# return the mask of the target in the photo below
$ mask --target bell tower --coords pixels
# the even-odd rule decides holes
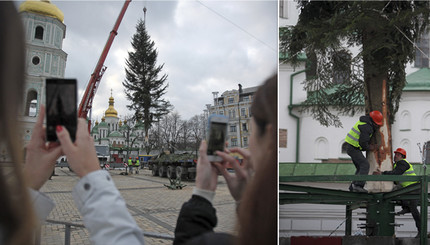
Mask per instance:
[[[27,0],[20,5],[19,10],[23,22],[26,41],[26,82],[24,90],[24,105],[21,112],[24,131],[24,141],[27,142],[30,138],[32,129],[38,115],[40,104],[45,104],[45,79],[49,77],[60,78],[64,78],[67,55],[62,49],[63,41],[66,31],[66,27],[63,22],[64,18],[64,13],[48,0],[36,1]]]

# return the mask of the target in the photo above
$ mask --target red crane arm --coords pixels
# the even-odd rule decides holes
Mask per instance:
[[[104,62],[115,37],[117,35],[117,31],[122,20],[126,10],[131,0],[126,0],[119,15],[106,43],[102,53],[94,70],[92,74],[89,82],[86,89],[79,106],[78,115],[79,117],[86,118],[89,110],[92,108],[92,102],[98,87],[101,79],[106,69]],[[89,127],[91,125],[89,122]]]

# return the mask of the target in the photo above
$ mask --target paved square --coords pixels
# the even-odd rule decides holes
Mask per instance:
[[[194,181],[182,181],[187,186],[180,190],[172,190],[164,186],[164,184],[170,184],[168,178],[153,177],[148,169],[141,170],[139,174],[129,175],[120,175],[124,170],[117,170],[109,170],[116,185],[127,204],[129,211],[135,219],[142,231],[157,235],[168,236],[173,237],[177,218],[182,204],[191,197],[192,189],[195,186]],[[48,245],[56,245],[65,243],[65,225],[59,224],[54,224],[55,221],[66,222],[82,225],[83,221],[74,203],[71,193],[74,186],[79,179],[76,175],[67,168],[63,168],[57,167],[55,171],[56,175],[43,186],[41,190],[53,199],[57,205],[48,217],[49,222],[42,225],[40,243]],[[231,233],[234,231],[236,219],[235,202],[229,193],[228,188],[223,177],[219,175],[218,182],[218,186],[214,201],[214,205],[217,211],[218,220],[218,224],[214,231],[228,232]],[[70,234],[70,244],[91,244],[89,240],[88,232],[85,228],[72,226]],[[148,234],[145,238],[146,244],[172,244],[172,240],[150,237]],[[109,209],[109,205],[99,208]]]

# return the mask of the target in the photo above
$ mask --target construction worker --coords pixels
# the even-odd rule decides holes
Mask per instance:
[[[128,160],[129,174],[132,174],[133,166],[132,159],[130,156]]]
[[[139,172],[140,162],[138,157],[136,157],[136,164],[135,162],[136,170],[136,174],[140,173]]]
[[[356,168],[355,175],[368,175],[369,169],[370,168],[369,163],[365,156],[363,155],[362,151],[373,151],[377,149],[376,145],[370,144],[370,140],[372,136],[383,124],[383,117],[380,111],[372,111],[367,115],[361,116],[359,120],[352,128],[347,135],[345,139],[347,143],[347,153],[351,158]],[[350,186],[348,190],[355,192],[362,192],[367,193],[367,189],[364,189],[365,181],[353,181]]]
[[[381,173],[384,175],[397,175],[412,176],[416,176],[413,167],[406,159],[406,151],[402,148],[397,148],[394,152],[394,163],[392,171],[385,171]],[[396,213],[396,215],[402,215],[410,212],[414,219],[418,232],[417,237],[419,237],[421,228],[420,225],[420,214],[418,210],[417,205],[418,200],[401,200],[402,210]],[[418,183],[417,181],[405,181],[397,183],[395,189],[403,188]],[[416,194],[420,193],[420,190],[414,191],[415,195]],[[380,174],[379,170],[373,174]]]

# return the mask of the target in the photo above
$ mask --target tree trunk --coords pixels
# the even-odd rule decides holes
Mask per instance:
[[[370,52],[366,49],[372,41],[372,32],[375,30],[368,30],[363,35],[363,51],[364,55],[363,59],[364,71],[365,93],[365,98],[366,114],[374,110],[382,111],[383,117],[383,124],[377,132],[373,135],[371,142],[379,146],[378,150],[373,152],[369,151],[365,152],[370,165],[369,174],[371,174],[378,169],[382,171],[392,170],[391,137],[391,126],[389,123],[389,111],[386,103],[388,94],[387,82],[388,76],[388,72],[387,65],[385,61],[388,55],[382,50]],[[371,192],[385,192],[390,191],[393,187],[393,183],[385,181],[376,182],[376,181],[368,182],[367,183],[367,189]]]

